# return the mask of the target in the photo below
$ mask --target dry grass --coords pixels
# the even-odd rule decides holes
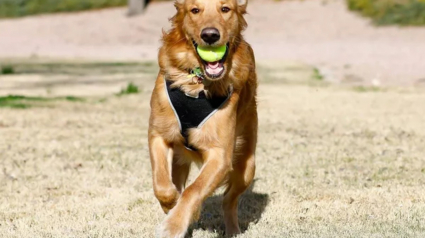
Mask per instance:
[[[322,87],[267,82],[259,86],[260,134],[257,155],[257,171],[255,185],[242,199],[240,218],[244,233],[241,237],[425,237],[425,231],[425,137],[425,93],[416,90],[359,91],[328,86]],[[112,96],[101,102],[79,102],[59,101],[48,107],[37,107],[26,109],[0,108],[0,237],[153,237],[154,228],[164,216],[153,194],[146,136],[151,82],[146,83],[144,92],[121,97]],[[201,219],[191,230],[193,237],[220,237],[223,231],[221,222],[220,195],[207,200]]]

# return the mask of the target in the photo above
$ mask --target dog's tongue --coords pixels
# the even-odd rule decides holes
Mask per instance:
[[[207,64],[209,68],[213,69],[217,69],[219,66],[219,62],[217,61],[215,62],[208,62]]]
[[[223,67],[220,67],[220,65],[219,61],[215,61],[217,62],[207,62],[207,64],[206,71],[211,75],[216,75],[220,73],[223,69]]]

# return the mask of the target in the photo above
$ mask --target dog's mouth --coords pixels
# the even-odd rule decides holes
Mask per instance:
[[[197,51],[198,44],[194,41],[193,40],[193,44],[200,60],[201,60],[203,67],[204,74],[210,79],[219,79],[225,72],[225,67],[224,63],[225,63],[227,58],[229,49],[229,45],[227,43],[226,46],[226,51],[222,59],[218,61],[210,62],[208,62],[202,59],[202,58]]]

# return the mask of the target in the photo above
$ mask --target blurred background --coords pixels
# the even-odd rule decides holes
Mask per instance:
[[[239,217],[243,234],[237,237],[425,237],[425,109],[425,0],[249,0],[247,18],[248,28],[243,34],[255,51],[259,83],[259,138],[256,157],[257,167],[255,183],[241,199]],[[162,31],[171,28],[168,19],[176,13],[172,1],[142,0],[0,0],[0,237],[154,237],[155,226],[165,217],[152,193],[147,135],[150,97],[158,71],[157,57]],[[221,197],[218,193],[206,201],[200,220],[190,229],[190,237],[223,237],[224,231],[220,209]]]
[[[270,67],[285,69],[285,61],[290,64],[306,64],[314,67],[325,81],[342,84],[380,85],[414,85],[423,84],[425,63],[422,52],[425,52],[425,31],[422,27],[425,23],[425,0],[311,0],[307,1],[251,0],[249,4],[247,19],[250,26],[244,34],[248,42],[252,44],[258,61],[267,64],[266,71],[283,80],[293,80],[282,72],[271,72]],[[160,43],[161,30],[170,28],[168,20],[175,12],[172,1],[143,0],[0,0],[0,58],[41,59],[64,59],[106,61],[155,61]],[[2,66],[8,63],[3,61]]]

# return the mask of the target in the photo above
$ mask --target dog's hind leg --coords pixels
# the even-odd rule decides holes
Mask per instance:
[[[173,153],[172,149],[166,144],[163,138],[159,137],[149,137],[149,145],[152,170],[153,184],[154,192],[156,197],[159,201],[163,210],[166,213],[174,207],[179,197],[179,193],[176,187],[172,181],[171,172]]]
[[[191,163],[179,163],[179,161],[177,157],[173,157],[172,174],[172,180],[178,191],[181,193],[185,187],[189,175]]]
[[[226,235],[230,236],[241,233],[239,226],[238,217],[238,200],[241,194],[248,188],[252,181],[254,177],[255,171],[255,165],[254,154],[251,154],[246,157],[239,159],[236,164],[233,165],[233,171],[229,175],[228,185],[225,191],[223,201],[224,220],[225,224],[226,231]]]

